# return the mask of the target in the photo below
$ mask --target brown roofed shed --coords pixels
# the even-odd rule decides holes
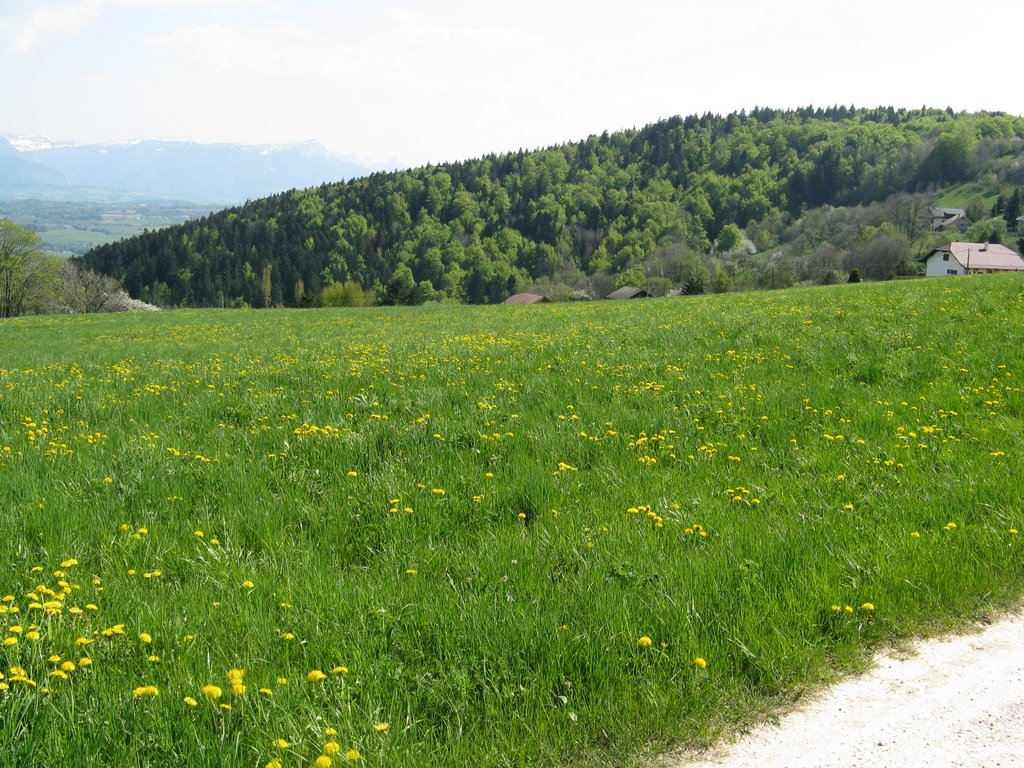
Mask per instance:
[[[509,297],[502,303],[510,305],[517,304],[527,304],[550,303],[550,299],[543,295],[523,292],[515,294]]]
[[[650,296],[646,290],[633,286],[624,286],[609,294],[606,298],[615,300],[620,299],[625,299],[644,298]]]

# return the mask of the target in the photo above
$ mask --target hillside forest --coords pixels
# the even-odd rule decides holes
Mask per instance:
[[[428,301],[495,303],[520,290],[532,289],[557,299],[599,297],[624,284],[644,286],[653,294],[718,292],[845,281],[853,270],[871,281],[919,273],[918,257],[951,234],[930,232],[930,205],[964,206],[974,224],[951,239],[1003,242],[1020,248],[1017,231],[1024,183],[1024,118],[1004,114],[837,106],[784,111],[756,108],[749,112],[671,118],[639,129],[603,134],[543,150],[515,152],[364,177],[266,197],[175,226],[92,249],[81,259],[84,267],[116,278],[132,296],[160,306],[300,306],[421,303]]]

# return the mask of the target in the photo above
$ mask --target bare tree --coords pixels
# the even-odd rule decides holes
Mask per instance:
[[[902,232],[912,244],[929,230],[929,211],[925,196],[920,195],[898,194],[892,196],[886,201],[887,215],[898,231]]]
[[[64,262],[59,269],[62,282],[62,298],[64,306],[72,312],[87,313],[114,311],[122,291],[118,282],[114,278],[81,268],[71,262]]]

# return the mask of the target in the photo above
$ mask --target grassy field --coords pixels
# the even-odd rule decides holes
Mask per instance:
[[[962,624],[1018,600],[1024,588],[1021,551],[1024,406],[1024,282],[1012,275],[610,303],[296,311],[216,311],[21,319],[0,324],[0,763],[21,766],[589,765],[639,763],[669,745],[700,744],[861,663],[872,646],[911,634]]]
[[[946,188],[941,196],[935,201],[934,206],[941,207],[968,208],[975,200],[981,200],[987,210],[995,204],[998,194],[993,192],[988,188],[975,182],[961,184]]]

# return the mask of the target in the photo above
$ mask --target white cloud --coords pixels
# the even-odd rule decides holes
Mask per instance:
[[[23,17],[0,22],[0,32],[14,51],[27,52],[42,38],[53,36],[61,38],[73,36],[83,28],[93,23],[98,18],[102,2],[85,2],[71,5],[55,6],[44,6]]]
[[[35,3],[29,6],[29,10],[5,20],[0,20],[0,39],[5,39],[12,50],[24,53],[43,40],[64,39],[75,37],[84,29],[96,23],[105,9],[117,7],[152,8],[167,11],[188,7],[281,10],[287,9],[287,3],[277,0],[76,0],[72,2]]]

